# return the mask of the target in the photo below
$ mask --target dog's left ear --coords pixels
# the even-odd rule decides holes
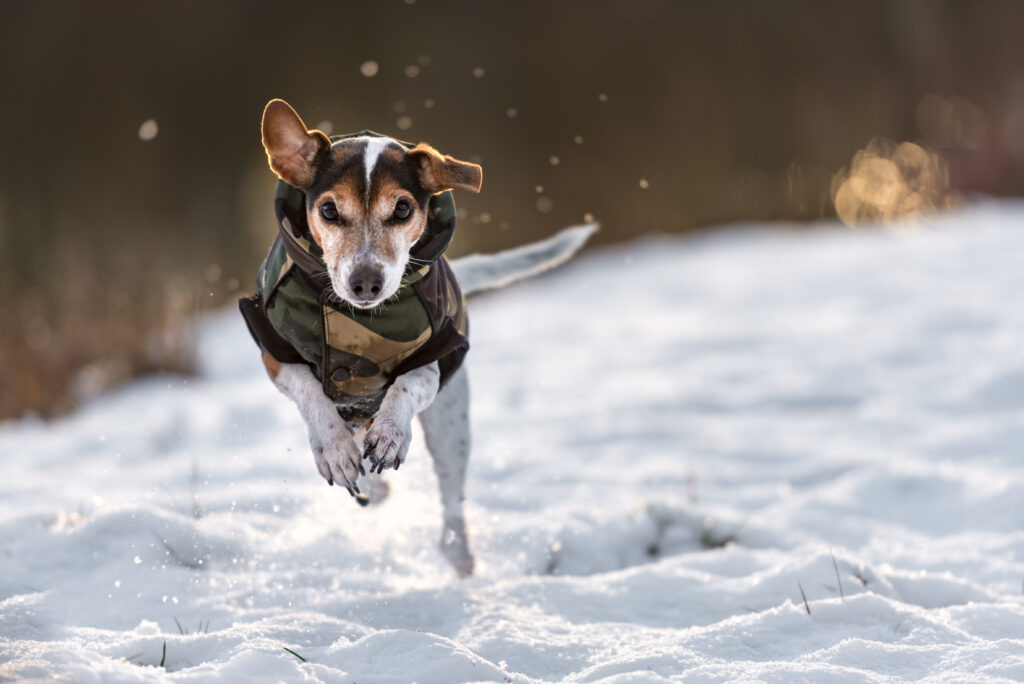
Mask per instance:
[[[482,185],[482,170],[479,165],[461,161],[447,155],[443,155],[429,145],[422,143],[408,151],[408,155],[418,166],[420,180],[424,187],[436,194],[450,189],[464,189],[478,194]]]
[[[318,157],[326,150],[330,148],[330,141],[326,135],[318,130],[308,130],[301,119],[291,106],[283,100],[275,99],[269,102],[264,111],[262,122],[262,139],[271,168],[282,180],[295,187],[302,189],[308,187],[313,181]]]

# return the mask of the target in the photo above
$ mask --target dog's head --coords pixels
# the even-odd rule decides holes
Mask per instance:
[[[352,137],[332,143],[320,130],[308,130],[299,116],[286,102],[276,99],[269,102],[263,114],[262,138],[272,170],[285,182],[305,192],[307,220],[313,238],[322,250],[335,294],[358,308],[373,308],[398,291],[412,248],[427,227],[427,204],[433,194],[453,189],[480,190],[483,175],[480,166],[445,156],[424,143],[410,149],[387,137]]]

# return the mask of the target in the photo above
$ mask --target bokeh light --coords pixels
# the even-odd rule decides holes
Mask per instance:
[[[833,195],[837,216],[848,225],[882,223],[938,209],[949,208],[958,202],[958,193],[950,187],[948,164],[937,151],[913,142],[896,143],[885,138],[878,137],[873,139],[866,147],[855,154],[850,165],[837,175],[833,183]]]
[[[150,141],[156,138],[159,131],[158,125],[155,119],[148,119],[141,124],[138,130],[138,136],[141,141]]]

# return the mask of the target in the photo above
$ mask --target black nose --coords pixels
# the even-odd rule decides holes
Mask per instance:
[[[352,272],[349,281],[349,285],[352,292],[356,295],[362,297],[370,297],[378,295],[381,291],[383,286],[383,279],[380,273],[373,269],[368,267],[359,267]]]

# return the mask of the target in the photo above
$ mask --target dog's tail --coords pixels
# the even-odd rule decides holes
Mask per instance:
[[[493,254],[473,254],[453,260],[451,264],[463,293],[467,295],[486,290],[503,287],[513,282],[533,276],[563,263],[579,250],[598,227],[595,223],[564,229],[548,239]]]

